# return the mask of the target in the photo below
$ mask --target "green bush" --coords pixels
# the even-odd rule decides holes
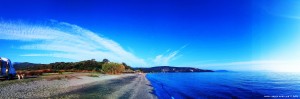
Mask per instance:
[[[109,74],[118,74],[122,73],[125,69],[125,65],[124,67],[122,64],[110,62],[108,63],[106,63],[102,65],[102,69],[104,73]]]

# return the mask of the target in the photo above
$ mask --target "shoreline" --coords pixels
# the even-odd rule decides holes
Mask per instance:
[[[135,91],[140,93],[136,93],[133,95],[136,95],[135,98],[132,99],[143,99],[141,98],[148,99],[158,99],[158,98],[154,93],[154,88],[151,84],[151,83],[146,77],[147,73],[140,73],[142,74],[138,74],[142,77],[140,84],[138,84],[139,86],[139,88],[135,89],[138,91]],[[147,94],[144,93],[149,93]]]
[[[71,79],[48,80],[44,79],[28,82],[24,82],[9,84],[0,87],[0,98],[82,98],[86,97],[95,98],[124,98],[135,99],[139,98],[150,99],[158,99],[153,93],[152,95],[153,88],[150,83],[145,76],[147,74],[133,74],[111,75],[106,75],[102,74],[98,77],[79,76]]]

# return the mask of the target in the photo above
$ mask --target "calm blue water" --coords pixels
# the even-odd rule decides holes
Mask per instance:
[[[206,73],[148,73],[147,76],[148,79],[151,83],[154,88],[154,93],[161,99],[172,99],[172,97],[176,99],[203,98],[249,98],[253,99],[270,97],[283,99],[286,98],[300,98],[300,73],[284,73],[262,72],[208,72]]]

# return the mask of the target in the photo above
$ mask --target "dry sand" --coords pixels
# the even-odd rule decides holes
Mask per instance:
[[[79,98],[114,99],[120,98],[127,99],[156,99],[157,97],[152,94],[152,88],[149,82],[146,78],[144,74],[125,74],[121,75],[101,75],[98,77],[79,76],[71,79],[66,79],[50,80],[44,79],[35,81],[20,83],[9,84],[4,86],[0,86],[0,99],[9,98]]]

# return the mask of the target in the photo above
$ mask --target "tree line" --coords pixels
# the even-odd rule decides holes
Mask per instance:
[[[110,74],[117,74],[121,73],[125,71],[133,71],[132,67],[123,62],[124,63],[119,63],[111,62],[107,59],[103,59],[103,60],[99,62],[94,59],[90,59],[92,60],[88,60],[77,62],[58,62],[47,64],[35,64],[26,62],[24,63],[18,63],[13,66],[17,69],[15,70],[24,70],[28,71],[37,70],[41,70],[50,69],[55,72],[60,71],[80,72],[84,71],[88,71],[100,72]]]

